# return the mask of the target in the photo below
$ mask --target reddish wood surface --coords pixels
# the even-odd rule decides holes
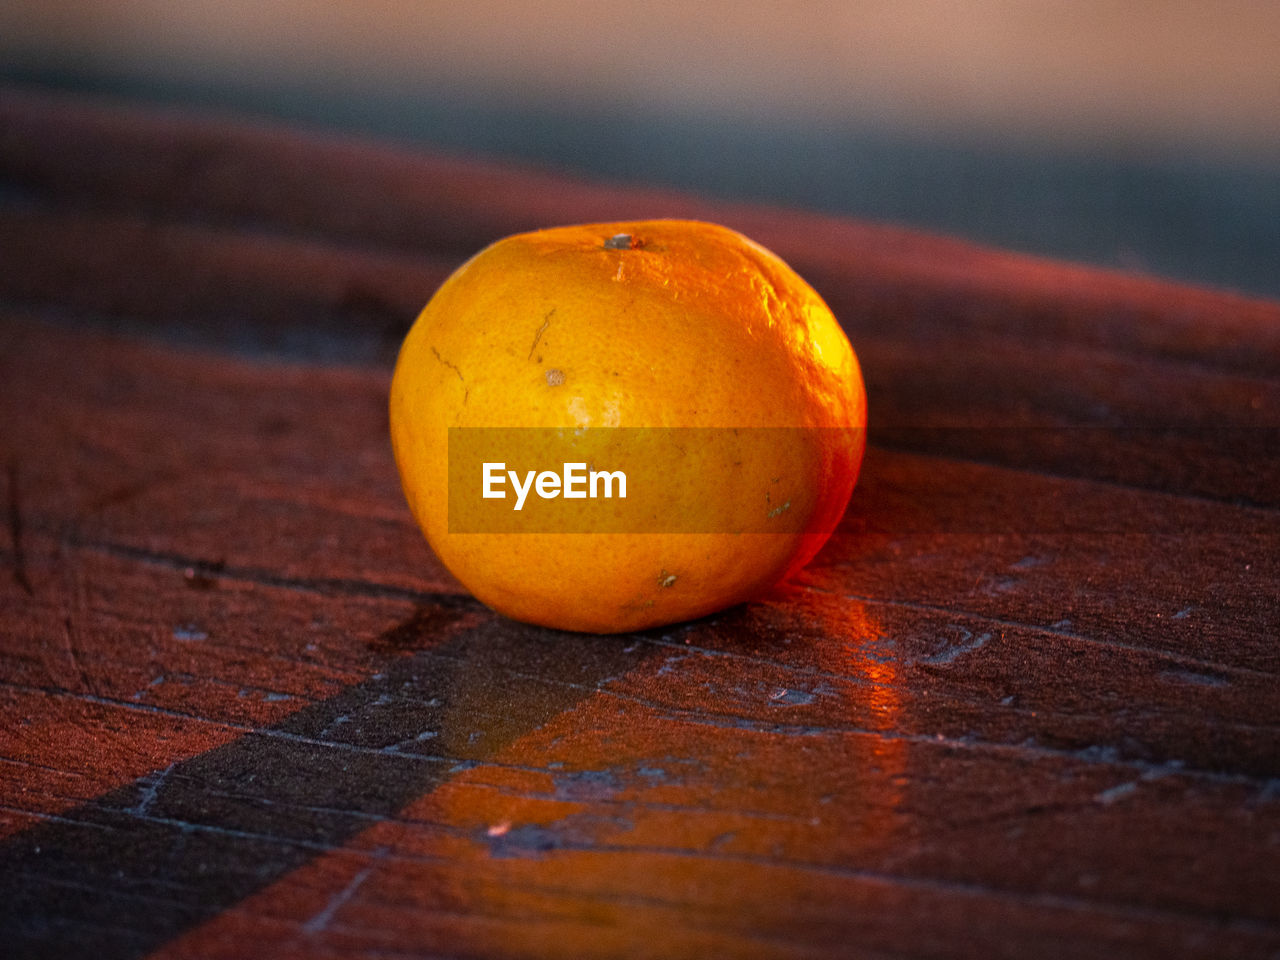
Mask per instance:
[[[0,954],[17,956],[172,957],[1278,957],[1280,938],[1280,305],[973,248],[954,241],[787,211],[740,207],[206,120],[6,92],[0,98],[0,506]],[[801,577],[759,602],[695,623],[612,639],[561,634],[506,622],[472,601],[434,560],[403,506],[386,436],[389,359],[413,315],[452,266],[498,235],[549,223],[655,215],[701,216],[739,227],[788,258],[831,301],[859,352],[869,383],[873,441],[855,498],[837,536]]]

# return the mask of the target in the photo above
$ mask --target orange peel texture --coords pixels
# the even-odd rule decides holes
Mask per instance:
[[[847,506],[864,452],[866,393],[855,353],[835,318],[816,292],[777,256],[733,230],[704,222],[656,220],[567,226],[510,236],[482,250],[450,276],[428,303],[402,344],[390,391],[390,425],[394,452],[409,507],[441,562],[481,601],[510,618],[555,628],[611,634],[691,619],[749,600],[807,563],[825,542]],[[527,444],[508,459],[559,471],[564,441],[599,428],[704,428],[687,434],[700,442],[643,444],[630,451],[628,509],[645,510],[662,521],[652,526],[532,532],[461,532],[450,527],[450,469],[450,428],[529,428]],[[777,443],[736,444],[732,439],[750,428],[780,428]],[[587,509],[584,501],[560,501],[560,510]]]

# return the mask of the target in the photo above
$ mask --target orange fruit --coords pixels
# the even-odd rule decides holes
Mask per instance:
[[[750,599],[808,562],[834,529],[852,493],[864,449],[865,393],[856,355],[834,317],[817,293],[777,256],[731,229],[703,222],[659,220],[557,227],[508,237],[484,249],[450,276],[427,304],[402,345],[391,386],[390,421],[394,452],[409,507],[441,562],[482,602],[513,619],[569,630],[617,633],[695,618]],[[607,498],[604,473],[625,473],[626,497]],[[589,500],[579,496],[599,464],[602,481]],[[490,498],[483,497],[482,461],[494,465]],[[534,469],[558,478],[534,487]],[[527,499],[515,509],[521,484]]]

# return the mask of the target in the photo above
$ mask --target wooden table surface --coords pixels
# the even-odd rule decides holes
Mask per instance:
[[[957,241],[793,211],[740,206],[271,129],[7,90],[0,95],[0,955],[7,957],[1152,957],[1280,957],[1280,305],[972,247]],[[872,437],[862,479],[838,534],[801,576],[760,601],[696,622],[616,638],[566,634],[510,623],[471,600],[434,560],[404,506],[388,445],[386,395],[397,341],[447,271],[497,236],[556,223],[657,216],[711,218],[742,230],[781,254],[821,291],[846,326],[868,378]]]

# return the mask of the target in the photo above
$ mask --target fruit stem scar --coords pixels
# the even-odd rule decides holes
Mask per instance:
[[[612,249],[621,250],[630,249],[634,246],[632,235],[624,233],[618,233],[605,240],[604,245],[604,249]]]
[[[556,369],[551,369],[546,371],[545,375],[545,379],[548,385],[553,387],[561,385],[565,382],[565,376],[562,370]]]
[[[545,316],[542,323],[536,332],[528,355],[528,359],[532,360],[536,348],[543,334],[549,325],[550,320],[556,309],[554,306]]]

